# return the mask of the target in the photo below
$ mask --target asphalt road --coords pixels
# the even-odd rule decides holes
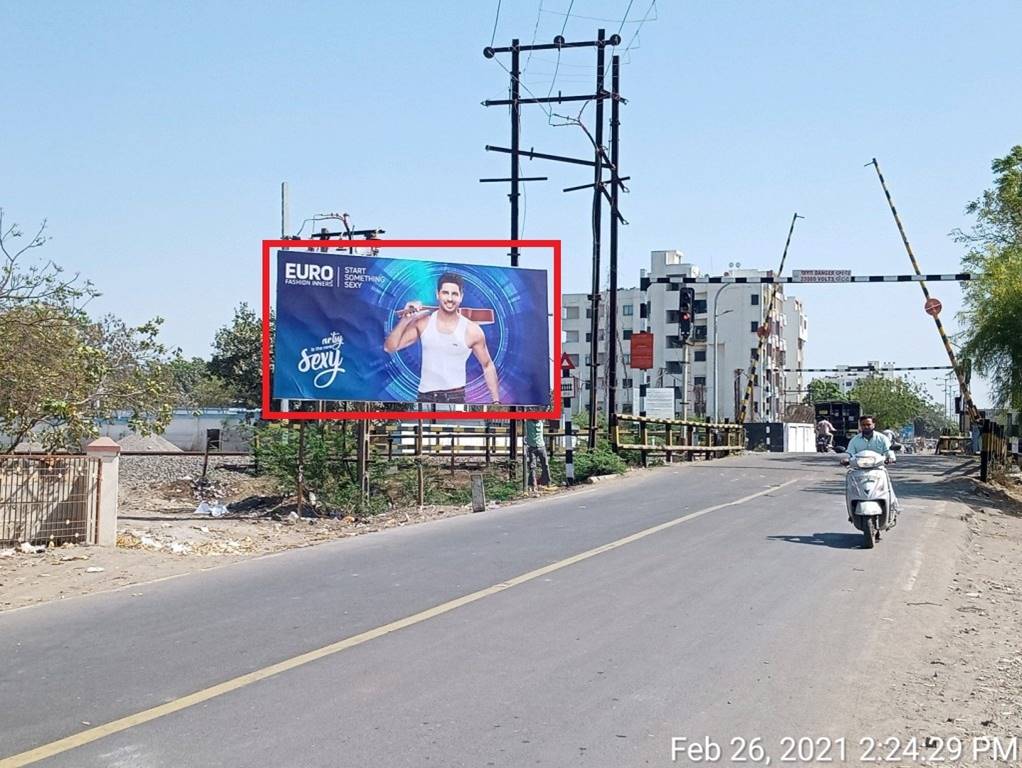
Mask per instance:
[[[904,456],[893,476],[905,509],[899,525],[871,552],[860,548],[861,535],[845,521],[841,473],[833,456],[751,456],[664,468],[537,502],[319,545],[195,575],[0,615],[0,768],[11,766],[330,766],[623,766],[689,764],[691,754],[672,751],[672,737],[717,741],[725,765],[741,739],[760,738],[776,764],[789,737],[843,736],[856,741],[882,719],[884,671],[910,650],[896,645],[905,595],[935,595],[949,582],[966,527],[938,483],[961,467],[961,460]]]

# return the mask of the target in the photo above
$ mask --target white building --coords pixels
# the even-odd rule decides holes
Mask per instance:
[[[652,251],[649,292],[649,329],[654,335],[654,368],[648,372],[650,387],[674,387],[677,416],[710,417],[733,420],[744,396],[752,350],[758,346],[757,329],[764,323],[766,306],[774,286],[767,284],[690,284],[695,290],[693,327],[688,346],[683,345],[678,333],[680,283],[657,283],[656,278],[674,276],[699,277],[699,268],[684,261],[681,251]],[[783,368],[804,368],[807,322],[802,304],[797,299],[783,296],[783,286],[778,286],[777,305],[760,368],[760,385],[755,388],[749,421],[780,420],[787,402],[797,402],[797,392],[803,386],[801,373],[784,374]],[[617,407],[620,413],[639,413],[639,390],[643,372],[630,367],[629,347],[632,334],[642,329],[641,311],[642,293],[637,287],[618,290]],[[576,413],[589,407],[590,304],[586,294],[563,295],[563,350],[576,363],[577,395],[572,406]],[[597,362],[597,408],[603,412],[607,398],[608,304],[605,292],[600,303]],[[738,277],[764,277],[770,273],[739,269],[726,274]]]
[[[822,380],[835,383],[840,387],[843,394],[847,395],[854,386],[862,379],[878,375],[885,378],[897,378],[897,372],[893,369],[897,366],[894,362],[869,361],[864,365],[839,365],[835,367],[834,372],[829,375],[818,377]]]

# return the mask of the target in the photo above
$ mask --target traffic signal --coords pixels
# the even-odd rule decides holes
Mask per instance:
[[[692,287],[683,286],[679,293],[679,335],[683,340],[687,340],[691,334],[694,311],[695,291]]]

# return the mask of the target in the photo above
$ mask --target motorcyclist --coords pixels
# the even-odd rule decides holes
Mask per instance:
[[[891,448],[892,443],[885,434],[876,432],[874,419],[870,416],[862,416],[859,421],[860,433],[851,439],[847,447],[845,456],[841,460],[841,464],[847,466],[851,458],[864,451],[873,451],[885,457],[885,465],[895,462],[895,455]],[[891,489],[892,505],[896,514],[901,511],[900,503],[894,492],[892,483]]]
[[[828,449],[833,446],[833,436],[835,431],[833,425],[825,417],[821,417],[816,424],[817,443],[823,441]]]

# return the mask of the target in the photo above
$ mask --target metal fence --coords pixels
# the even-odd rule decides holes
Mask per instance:
[[[101,480],[101,461],[96,457],[59,455],[0,456],[0,546],[24,543],[57,545],[68,543],[97,544],[99,499]]]
[[[494,460],[507,459],[510,448],[510,431],[507,423],[460,424],[459,425],[410,423],[373,424],[370,438],[378,455],[384,452],[388,459],[398,457],[422,458],[427,457],[454,459],[469,458],[481,459],[487,464]],[[544,437],[550,457],[557,454],[563,433],[549,426],[558,422],[545,422]]]

